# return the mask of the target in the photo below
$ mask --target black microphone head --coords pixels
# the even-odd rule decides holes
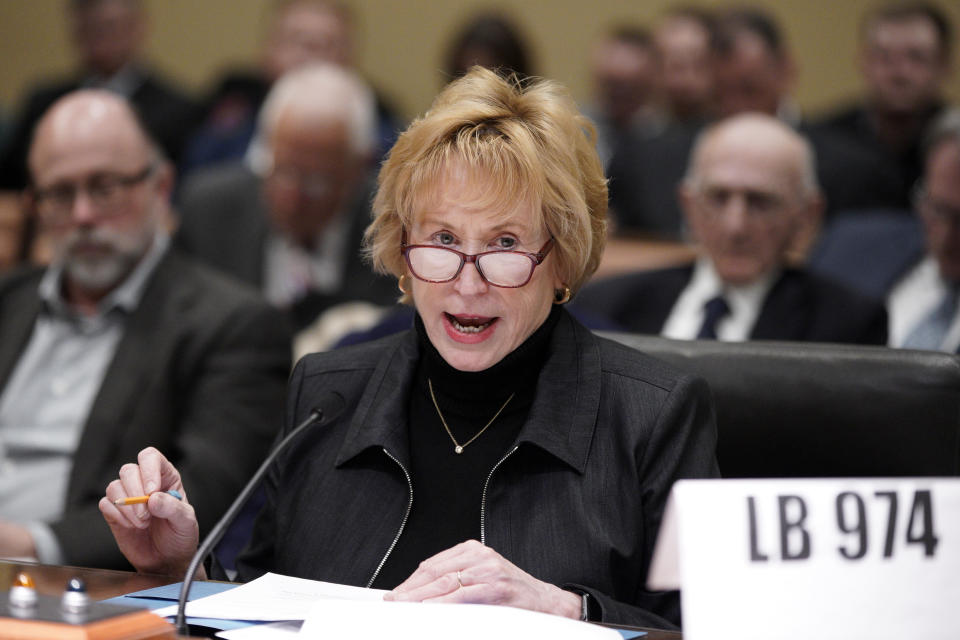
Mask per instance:
[[[311,413],[315,414],[319,414],[320,419],[324,422],[329,422],[338,417],[345,410],[346,406],[345,400],[341,394],[335,391],[331,391],[322,395],[319,400],[315,403]]]

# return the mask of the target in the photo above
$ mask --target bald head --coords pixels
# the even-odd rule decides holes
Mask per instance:
[[[172,185],[172,173],[127,103],[120,97],[104,91],[85,90],[72,93],[59,100],[46,112],[37,125],[28,158],[32,187],[30,191],[33,207],[50,239],[56,260],[64,266],[66,296],[78,304],[94,304],[122,281],[146,253],[168,214],[168,200]]]
[[[101,90],[82,90],[71,93],[54,103],[43,116],[35,128],[28,161],[32,177],[36,180],[38,171],[43,172],[49,163],[58,157],[66,156],[80,156],[82,152],[97,155],[120,153],[125,162],[143,164],[151,155],[155,161],[159,150],[150,140],[127,101],[113,93]]]
[[[814,175],[813,155],[809,145],[803,138],[775,118],[759,114],[744,114],[720,122],[702,133],[694,148],[680,195],[688,224],[724,281],[734,285],[748,284],[780,267],[796,234],[803,225],[812,222],[820,213],[822,206]]]
[[[691,183],[696,181],[703,164],[717,155],[757,158],[759,164],[770,161],[769,174],[777,173],[782,181],[797,193],[798,198],[815,196],[819,190],[816,179],[814,153],[808,141],[777,118],[758,113],[747,113],[728,118],[710,127],[699,136],[693,149],[684,182]]]

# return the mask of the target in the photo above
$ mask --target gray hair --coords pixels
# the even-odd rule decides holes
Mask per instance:
[[[291,109],[320,116],[344,123],[347,127],[351,149],[357,156],[369,156],[375,150],[377,130],[375,101],[373,93],[364,81],[355,73],[330,63],[313,63],[288,72],[274,83],[260,111],[255,135],[247,154],[247,162],[255,171],[268,167],[272,159],[270,140],[273,131],[283,113]]]

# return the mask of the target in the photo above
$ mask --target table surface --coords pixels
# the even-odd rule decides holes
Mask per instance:
[[[161,586],[180,581],[170,577],[135,573],[133,572],[24,563],[0,560],[0,590],[8,589],[18,573],[22,571],[28,573],[35,583],[39,594],[60,596],[70,578],[77,577],[83,579],[86,584],[88,592],[93,600],[101,600],[140,590]],[[675,632],[643,629],[648,633],[642,640],[682,640],[682,634]]]

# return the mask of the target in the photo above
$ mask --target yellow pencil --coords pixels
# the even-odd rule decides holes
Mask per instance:
[[[135,496],[117,499],[113,502],[117,506],[126,506],[147,503],[150,497],[149,495],[142,495],[140,496]],[[181,494],[175,490],[170,489],[166,492],[178,500],[182,500]]]

